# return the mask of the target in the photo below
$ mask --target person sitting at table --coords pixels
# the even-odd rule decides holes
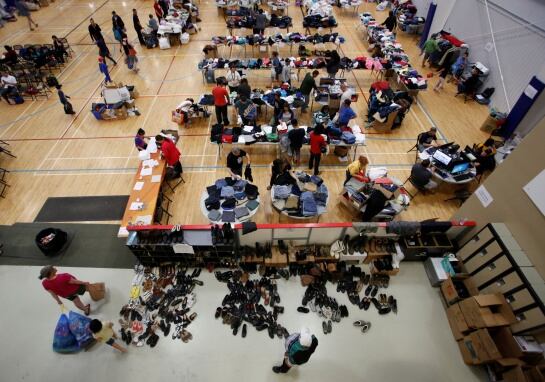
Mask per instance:
[[[275,91],[274,97],[274,101],[273,105],[272,105],[274,109],[272,118],[270,122],[270,125],[275,126],[278,124],[277,116],[281,113],[282,113],[284,109],[284,105],[288,103],[285,100],[281,98],[280,93],[276,92]]]
[[[167,138],[162,135],[156,135],[155,139],[157,144],[161,151],[161,155],[167,163],[168,168],[170,168],[170,176],[167,168],[167,179],[171,179],[180,178],[183,171],[182,166],[179,160],[181,154],[175,145],[171,140]]]
[[[242,178],[243,158],[247,156],[247,164],[250,165],[250,156],[245,151],[238,148],[234,147],[228,155],[227,158],[227,167],[229,172],[232,177],[240,179]]]
[[[336,122],[339,127],[343,127],[347,126],[350,120],[356,118],[357,116],[350,106],[351,104],[351,100],[347,99],[348,100],[345,100],[338,112]]]
[[[360,155],[358,159],[353,162],[349,165],[348,166],[346,170],[346,179],[344,183],[345,184],[353,177],[357,176],[360,177],[364,177],[366,173],[366,169],[368,162],[369,164],[368,158],[362,155]]]
[[[490,138],[483,143],[479,144],[475,146],[475,152],[477,159],[475,164],[477,175],[483,174],[486,171],[490,171],[494,170],[496,163],[494,157],[496,153],[495,143],[494,139]]]
[[[296,184],[297,178],[293,170],[291,165],[288,160],[284,158],[285,159],[275,159],[271,166],[271,176],[269,186],[267,186],[267,190],[271,189],[273,185],[283,185]]]
[[[473,68],[470,77],[466,79],[459,82],[457,92],[455,96],[460,94],[473,95],[477,90],[478,85],[480,80],[479,81],[479,76],[480,72],[477,68]]]
[[[418,138],[417,144],[418,152],[422,152],[428,148],[433,146],[437,146],[437,128],[435,127],[431,127],[429,131],[421,133]]]
[[[432,190],[438,186],[438,184],[432,180],[431,181],[433,170],[429,168],[430,166],[430,160],[425,158],[421,163],[417,163],[412,166],[410,178],[415,186],[420,189]]]
[[[145,132],[142,128],[138,128],[137,134],[134,139],[135,146],[139,152],[147,149],[147,145],[145,136]]]
[[[287,124],[291,124],[294,119],[294,114],[290,107],[288,103],[286,102],[283,106],[282,112],[277,115],[276,119],[278,123],[279,124],[283,122]]]
[[[226,75],[226,78],[230,92],[237,92],[238,94],[238,88],[240,84],[241,78],[241,76],[234,65],[230,65],[229,70]]]
[[[245,77],[240,80],[240,84],[238,88],[238,92],[237,92],[239,96],[246,96],[247,100],[251,98],[251,88],[248,83],[248,81]]]
[[[245,95],[241,95],[239,99],[235,103],[235,107],[242,120],[242,125],[250,125],[255,126],[257,115],[257,108],[255,104],[249,99]]]

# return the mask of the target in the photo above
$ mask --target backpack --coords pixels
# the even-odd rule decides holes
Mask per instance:
[[[255,200],[259,194],[258,189],[258,187],[250,183],[247,183],[245,187],[245,192],[249,200]]]
[[[493,94],[495,92],[495,88],[487,88],[480,94],[485,98],[490,98]]]

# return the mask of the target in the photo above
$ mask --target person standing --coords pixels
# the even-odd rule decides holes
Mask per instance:
[[[80,281],[72,275],[68,273],[57,273],[57,269],[53,265],[49,265],[42,268],[40,271],[39,279],[42,280],[42,285],[51,295],[59,305],[63,305],[63,304],[59,297],[67,299],[71,301],[88,316],[90,313],[90,304],[84,305],[79,296],[83,295],[88,290],[89,282]]]
[[[70,97],[64,94],[62,90],[62,85],[58,84],[60,85],[56,85],[57,92],[59,97],[59,99],[64,108],[65,114],[69,114],[71,115],[76,114],[73,109],[72,105],[68,100]]]
[[[242,78],[240,81],[240,85],[239,85],[237,93],[240,95],[238,96],[244,96],[248,99],[251,99],[251,88],[248,83],[248,81],[246,78]]]
[[[272,75],[273,79],[277,81],[279,80],[279,76],[282,72],[282,64],[278,56],[278,52],[273,50],[272,55],[271,63],[272,65]]]
[[[267,19],[264,13],[263,9],[259,9],[255,18],[255,26],[253,29],[253,33],[256,34],[263,36],[266,27],[267,21]]]
[[[397,20],[392,10],[390,10],[388,16],[381,25],[383,25],[391,32],[395,34],[395,30],[397,26]]]
[[[334,51],[330,51],[328,55],[326,55],[326,69],[329,77],[331,78],[335,78],[337,72],[339,71],[340,67],[340,57],[336,50],[332,50]]]
[[[105,343],[111,346],[121,352],[126,354],[127,349],[119,345],[115,341],[116,338],[117,340],[117,336],[113,330],[113,322],[102,322],[97,319],[93,319],[89,324],[89,329],[92,333],[93,336],[97,341]]]
[[[143,28],[139,19],[136,8],[132,10],[133,14],[132,16],[133,20],[133,25],[135,30],[137,34],[140,45],[145,45],[145,41],[142,34],[142,30]]]
[[[26,17],[29,25],[30,31],[34,31],[33,25],[37,28],[38,28],[38,24],[33,20],[30,14],[30,11],[25,3],[21,0],[16,0],[15,2],[15,6],[18,12],[19,16],[24,17]]]
[[[290,64],[290,60],[291,59],[287,58],[284,60],[284,64],[282,68],[282,71],[279,78],[282,83],[287,83],[291,85],[291,73],[292,75]]]
[[[96,40],[96,44],[99,49],[99,56],[105,61],[106,58],[113,62],[114,66],[117,65],[116,59],[112,58],[112,57],[108,47],[103,39],[99,39],[101,40]]]
[[[100,72],[104,74],[105,78],[104,80],[106,84],[112,82],[109,72],[107,64],[105,63],[103,58],[100,55],[98,59],[99,64],[99,68]]]
[[[90,25],[89,23],[88,29],[90,36],[93,42],[96,42],[100,40],[104,41],[104,38],[101,32],[101,29],[99,25],[95,23],[94,19],[90,18]]]
[[[438,81],[434,87],[433,90],[438,92],[442,89],[443,89],[446,77],[450,74],[452,57],[453,57],[453,51],[449,51],[444,55],[440,62],[440,65],[438,69],[438,72],[440,72]]]
[[[422,62],[422,66],[424,69],[425,65],[425,62],[429,60],[430,56],[434,53],[439,50],[438,42],[436,38],[432,37],[425,42],[422,48],[421,54],[419,55],[424,55]]]
[[[346,100],[350,100],[351,101],[354,94],[353,90],[345,83],[347,82],[343,82],[340,86],[342,93],[340,100],[340,107],[342,108]]]
[[[351,105],[350,107],[351,103],[350,99],[346,99],[341,106],[341,107],[338,113],[338,116],[337,123],[340,128],[347,126],[348,124],[351,119],[355,119],[357,117],[356,113],[352,110]]]
[[[180,178],[183,171],[183,169],[179,159],[181,154],[173,142],[169,139],[161,135],[156,135],[155,139],[157,144],[160,148],[162,157],[164,158],[166,162],[168,167],[172,168],[173,172],[171,179]]]
[[[302,108],[301,112],[306,112],[309,105],[311,93],[312,91],[317,89],[317,85],[315,80],[319,74],[319,70],[315,70],[311,73],[306,73],[306,74],[300,86],[300,92],[305,96],[305,102]]]
[[[369,162],[367,157],[360,155],[358,159],[350,164],[348,166],[346,170],[346,179],[344,183],[345,185],[352,177],[357,176],[363,177],[366,173],[366,168]]]
[[[59,62],[64,63],[65,61],[64,57],[67,55],[66,49],[65,49],[64,45],[57,36],[53,35],[52,37],[54,49],[54,53],[55,57]]]
[[[288,132],[288,136],[290,143],[290,149],[291,153],[292,161],[296,166],[300,165],[300,154],[301,148],[303,144],[306,133],[304,128],[298,127],[298,123],[293,123],[293,129]]]
[[[121,43],[123,38],[126,36],[125,31],[125,25],[123,21],[119,15],[117,15],[115,11],[112,11],[112,27],[115,40]]]
[[[319,166],[323,149],[327,146],[326,140],[322,134],[325,134],[325,130],[322,124],[317,124],[314,129],[309,136],[310,145],[310,149],[309,170],[314,169],[314,175],[319,175]]]
[[[169,5],[169,0],[159,0],[159,4],[162,9],[163,13],[163,17],[164,19],[167,15],[168,17]],[[187,0],[183,2],[185,3]]]
[[[242,179],[243,158],[247,156],[247,165],[251,164],[250,156],[246,151],[242,150],[235,146],[228,155],[227,158],[226,164],[231,177]]]
[[[162,19],[164,15],[163,10],[160,4],[159,5],[159,0],[155,0],[154,3],[153,7],[157,18],[160,21]]]
[[[228,107],[229,95],[222,80],[218,79],[216,83],[216,87],[213,88],[212,93],[214,100],[215,111],[218,124],[223,124],[223,126],[229,126],[228,113]]]
[[[158,32],[159,26],[157,20],[155,20],[152,14],[149,14],[148,25],[149,28],[151,28],[154,41],[154,48],[158,43]]]
[[[234,65],[230,65],[228,73],[227,71],[226,77],[228,85],[230,92],[238,92],[238,88],[240,84],[241,78],[241,77],[236,68]]]
[[[283,362],[281,366],[275,366],[271,369],[276,373],[286,373],[295,365],[301,365],[307,363],[311,356],[315,351],[318,345],[318,341],[316,337],[312,335],[309,329],[303,326],[300,333],[294,333],[289,336],[288,337],[285,342],[285,352]]]

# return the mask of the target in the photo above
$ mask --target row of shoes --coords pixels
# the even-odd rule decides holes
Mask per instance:
[[[257,242],[255,243],[256,255],[257,256],[261,256],[264,258],[272,258],[272,243],[268,242],[267,241],[264,245]]]
[[[379,271],[391,271],[393,270],[392,259],[391,257],[384,257],[386,258],[375,259],[373,262],[373,266]]]
[[[184,233],[182,228],[179,225],[180,229],[174,231],[160,230],[142,231],[138,231],[138,245],[167,245],[179,243],[184,243]]]
[[[213,245],[222,244],[232,244],[234,241],[234,231],[232,227],[229,223],[225,223],[220,227],[219,225],[215,224],[211,226],[211,231],[212,243]]]
[[[327,295],[327,290],[325,285],[325,281],[318,279],[313,283],[307,286],[307,288],[301,302],[303,310],[297,309],[301,312],[308,312],[309,310],[316,313],[321,317],[327,320],[327,333],[331,333],[331,322],[340,322],[343,317],[348,317],[349,313],[347,307],[338,303],[336,299]]]
[[[215,318],[217,319],[221,317],[224,324],[229,325],[232,331],[233,335],[237,335],[240,327],[242,327],[241,334],[244,338],[247,333],[247,324],[251,324],[258,332],[267,329],[270,338],[287,338],[289,334],[287,330],[277,322],[279,314],[284,313],[284,308],[278,305],[280,302],[280,298],[275,280],[265,277],[253,280],[247,279],[244,283],[239,276],[239,271],[229,271],[222,273],[216,271],[216,277],[219,281],[226,282],[229,293],[224,296],[221,306],[216,309]],[[267,310],[268,305],[271,309]]]

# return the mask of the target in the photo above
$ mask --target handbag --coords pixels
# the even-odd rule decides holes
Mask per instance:
[[[91,297],[93,301],[98,301],[104,299],[105,295],[105,283],[93,283],[88,286],[88,290]]]
[[[171,118],[172,122],[176,123],[180,125],[183,124],[184,119],[184,115],[183,114],[176,111],[172,111],[172,116]]]

